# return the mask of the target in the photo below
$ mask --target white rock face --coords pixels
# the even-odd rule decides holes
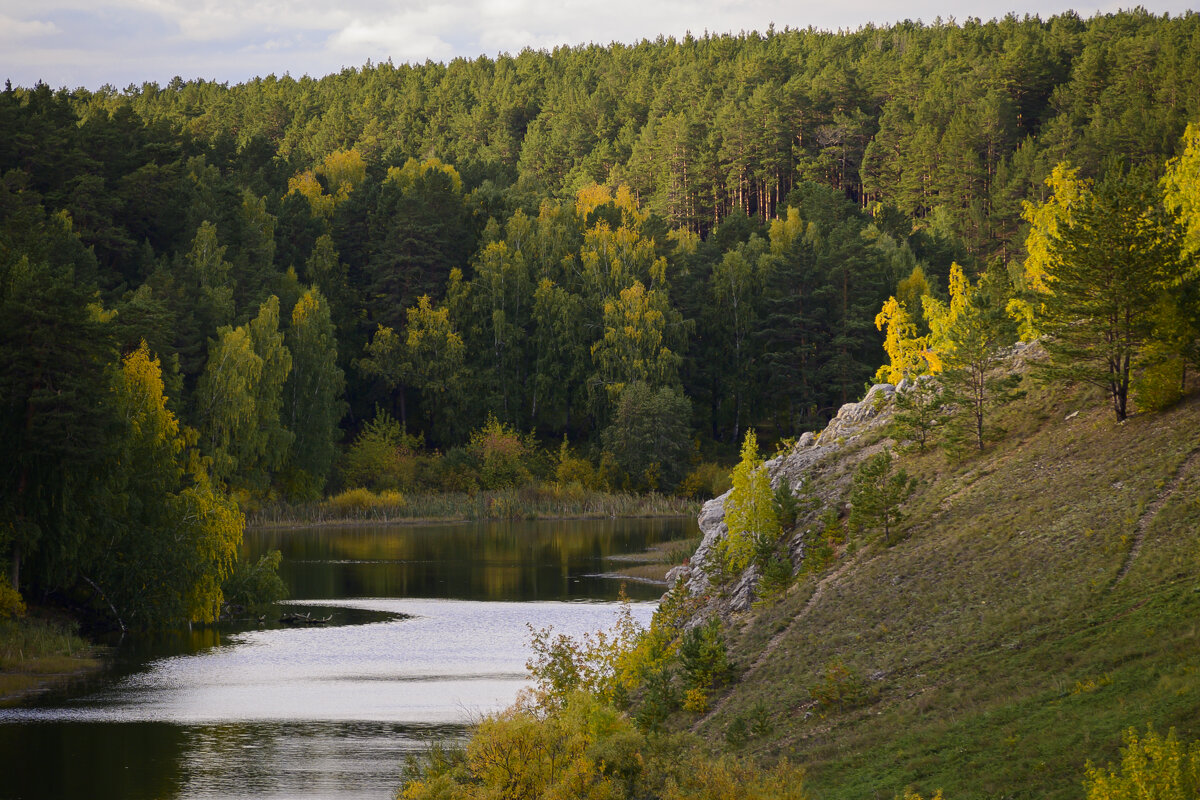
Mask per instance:
[[[870,389],[862,401],[843,405],[836,416],[820,434],[805,432],[789,452],[765,462],[772,485],[776,488],[785,480],[794,491],[805,476],[829,468],[852,443],[858,446],[858,440],[863,434],[874,431],[890,420],[895,387],[890,384],[877,384]],[[702,540],[688,566],[677,568],[667,575],[669,583],[682,577],[690,594],[701,597],[711,594],[710,572],[706,567],[719,541],[728,534],[724,507],[729,492],[705,503],[698,517]],[[752,565],[734,583],[727,593],[722,604],[729,611],[743,611],[750,608],[758,578],[756,568]],[[795,541],[789,543],[793,556],[801,556],[801,542]],[[825,502],[836,502],[840,497],[822,497]]]

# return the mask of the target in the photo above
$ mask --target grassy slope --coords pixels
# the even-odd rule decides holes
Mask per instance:
[[[806,578],[782,600],[739,621],[731,646],[744,673],[726,701],[694,726],[701,735],[724,745],[729,724],[740,717],[752,733],[732,749],[771,759],[782,755],[809,766],[809,786],[816,798],[891,798],[909,787],[928,794],[941,787],[949,800],[968,798],[1080,798],[1084,762],[1115,759],[1123,728],[1176,726],[1186,740],[1200,737],[1200,396],[1164,414],[1137,416],[1118,426],[1092,391],[1043,388],[1003,412],[1008,437],[986,453],[951,463],[940,453],[906,456],[903,464],[923,482],[908,505],[907,539],[891,548],[871,543],[816,577]],[[809,691],[837,660],[859,675],[862,698],[840,709],[816,705]]]

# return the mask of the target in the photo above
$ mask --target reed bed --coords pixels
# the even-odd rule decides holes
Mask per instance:
[[[247,513],[247,524],[257,527],[365,522],[384,523],[435,521],[568,519],[573,518],[671,517],[696,515],[701,503],[692,499],[658,494],[612,493],[549,484],[478,492],[434,492],[407,494],[391,491],[377,493],[364,489],[353,489],[317,502],[295,503],[278,502]]]

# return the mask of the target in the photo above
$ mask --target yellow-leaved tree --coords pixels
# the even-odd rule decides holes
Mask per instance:
[[[925,370],[926,364],[924,354],[927,348],[926,337],[917,335],[917,326],[912,320],[905,304],[890,296],[875,319],[876,328],[885,333],[884,348],[889,357],[889,363],[882,365],[875,375],[875,380],[896,384],[906,377],[911,377]]]
[[[95,516],[101,534],[91,537],[93,549],[84,560],[83,579],[94,590],[98,607],[109,611],[121,627],[152,627],[185,621],[212,622],[218,617],[222,603],[221,584],[236,560],[244,528],[244,518],[235,503],[215,489],[208,476],[207,462],[195,451],[196,433],[181,426],[166,404],[160,363],[144,342],[115,369],[111,382],[111,402],[122,429],[103,495],[106,505]]]
[[[724,568],[730,573],[737,574],[746,568],[761,543],[773,544],[780,536],[782,529],[775,511],[774,498],[766,466],[759,455],[755,430],[748,430],[741,450],[741,460],[732,473],[732,488],[725,502],[725,521],[729,531],[718,547]]]

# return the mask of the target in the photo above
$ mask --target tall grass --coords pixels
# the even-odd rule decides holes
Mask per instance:
[[[0,669],[8,671],[51,671],[47,665],[51,665],[56,669],[62,666],[64,660],[86,659],[92,653],[89,643],[61,625],[42,620],[25,618],[0,621]]]
[[[554,484],[536,484],[519,488],[474,492],[431,492],[403,495],[397,492],[374,493],[364,489],[355,489],[318,502],[292,504],[281,502],[248,513],[247,523],[254,526],[356,522],[401,522],[433,520],[528,520],[539,519],[684,516],[698,514],[699,501],[659,494],[611,493]]]

